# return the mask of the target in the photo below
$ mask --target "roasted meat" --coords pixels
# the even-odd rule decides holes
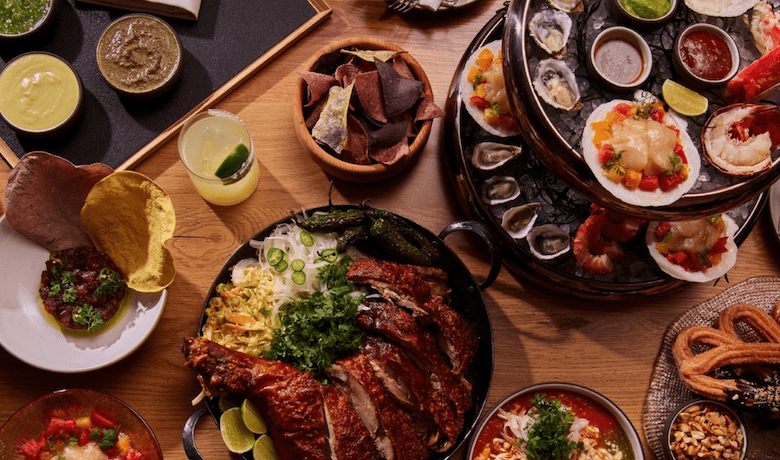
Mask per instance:
[[[433,388],[423,374],[399,348],[377,337],[364,336],[362,352],[368,359],[376,376],[382,384],[390,398],[410,415],[415,429],[422,434],[430,447],[442,453],[452,447],[463,426],[464,418],[456,413],[452,404],[442,392]]]
[[[423,328],[409,313],[390,302],[372,300],[366,302],[358,313],[358,326],[365,331],[377,334],[400,347],[417,366],[426,373],[426,378],[431,386],[445,394],[453,403],[458,414],[463,414],[471,405],[471,387],[467,380],[461,375],[457,375],[450,369],[436,344],[435,339],[431,333]]]
[[[353,283],[370,285],[386,298],[392,300],[398,305],[408,309],[423,322],[434,326],[438,331],[438,342],[442,350],[448,357],[455,373],[461,373],[470,365],[477,348],[477,338],[469,324],[460,314],[449,307],[442,296],[433,294],[431,287],[435,287],[434,292],[442,292],[441,282],[444,272],[427,269],[370,258],[356,259],[347,274],[347,279]]]
[[[381,458],[374,444],[371,436],[355,410],[346,397],[332,385],[320,385],[325,405],[325,416],[331,460],[375,460]]]
[[[383,458],[390,460],[425,460],[430,454],[428,447],[412,426],[409,416],[388,397],[381,383],[374,374],[368,359],[363,354],[357,354],[339,361],[325,371],[336,387],[346,395],[374,437],[375,443]]]
[[[208,395],[239,394],[249,399],[258,409],[266,421],[277,452],[281,459],[300,459],[315,460],[328,458],[325,431],[325,420],[321,385],[310,373],[300,371],[288,364],[252,356],[232,350],[202,338],[190,338],[185,341],[184,353],[187,360],[185,366],[197,372],[202,385]]]

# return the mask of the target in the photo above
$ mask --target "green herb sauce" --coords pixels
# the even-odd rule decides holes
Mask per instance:
[[[0,0],[0,34],[14,35],[26,32],[33,28],[43,17],[50,7],[50,0]]]
[[[646,19],[656,19],[666,14],[671,8],[671,4],[670,0],[619,0],[621,4],[629,13],[635,16]]]

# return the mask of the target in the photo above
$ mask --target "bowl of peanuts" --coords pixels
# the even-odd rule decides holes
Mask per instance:
[[[747,437],[745,427],[736,412],[721,402],[707,399],[696,399],[683,404],[670,414],[666,422],[664,432],[666,437],[664,447],[668,460],[693,460],[710,459],[743,460],[747,450]]]

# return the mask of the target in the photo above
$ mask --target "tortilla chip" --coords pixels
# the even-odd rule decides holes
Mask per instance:
[[[132,171],[122,171],[113,173],[96,184],[88,195],[81,213],[83,224],[98,250],[107,254],[121,270],[129,287],[140,292],[158,292],[170,285],[176,273],[172,255],[165,245],[174,234],[176,219],[172,201],[164,191],[146,176]]]
[[[348,134],[346,146],[342,152],[342,160],[357,164],[370,164],[371,162],[368,153],[368,136],[363,126],[358,119],[351,115],[348,115]]]
[[[106,165],[100,163],[78,166],[63,158],[43,152],[32,152],[23,156],[9,174],[5,192],[6,219],[11,227],[35,243],[44,247],[50,252],[77,247],[94,247],[83,225],[79,214],[87,196],[93,185],[111,173],[113,169]]]
[[[327,95],[330,88],[331,87],[338,84],[339,82],[336,78],[330,75],[307,71],[298,71],[297,73],[303,78],[307,85],[309,96],[309,100],[305,105],[305,107],[312,106]]]
[[[409,154],[409,146],[405,137],[402,141],[390,147],[370,151],[369,156],[378,162],[390,166]]]
[[[415,121],[419,121],[428,120],[436,118],[443,117],[445,114],[444,110],[439,107],[434,103],[433,99],[425,95],[424,95],[417,108],[415,117]]]
[[[381,79],[385,108],[385,112],[388,118],[398,115],[410,109],[416,104],[423,92],[425,85],[421,82],[413,79],[405,78],[395,71],[391,65],[380,61],[376,61],[377,70]]]
[[[355,82],[355,77],[360,73],[360,69],[352,63],[346,63],[341,65],[336,69],[335,74],[335,78],[339,81],[340,86],[345,87]]]
[[[377,60],[385,62],[406,51],[377,50],[352,50],[342,49],[341,53],[353,55],[367,62],[374,62]]]
[[[355,80],[355,90],[359,101],[364,110],[366,115],[377,121],[383,123],[387,123],[387,117],[384,110],[384,102],[379,74],[376,70],[371,72],[363,73],[358,74]]]
[[[352,95],[353,85],[343,88],[336,86],[330,88],[328,99],[317,122],[312,130],[312,135],[315,140],[328,146],[336,153],[341,153],[345,146],[347,141],[347,118],[350,100]]]
[[[411,79],[416,79],[414,76],[405,60],[399,55],[394,57],[391,62],[393,69],[397,72],[403,77]]]
[[[409,124],[406,120],[400,122],[388,124],[377,130],[368,133],[368,142],[370,151],[391,147],[402,141],[406,141]]]

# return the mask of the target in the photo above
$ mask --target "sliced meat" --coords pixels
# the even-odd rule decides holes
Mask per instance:
[[[330,460],[375,460],[380,458],[371,436],[355,410],[344,395],[332,385],[319,385],[323,397],[325,410],[325,419],[328,430],[328,442],[331,456]]]
[[[465,318],[448,306],[443,297],[432,293],[430,286],[424,277],[441,279],[441,275],[431,270],[422,270],[418,267],[406,265],[370,258],[362,258],[354,261],[346,276],[348,280],[354,283],[370,285],[385,297],[394,301],[400,306],[408,309],[424,323],[434,325],[438,331],[438,341],[443,351],[448,357],[453,370],[457,375],[468,368],[476,352],[478,342],[475,334]],[[438,292],[442,289],[437,287]]]
[[[214,396],[232,393],[246,397],[256,406],[266,421],[277,452],[281,459],[303,459],[326,460],[327,454],[323,401],[319,383],[309,372],[303,372],[288,364],[252,356],[232,350],[200,337],[185,340],[184,353],[187,360],[185,366],[196,371],[207,394]]]
[[[428,286],[432,295],[446,297],[450,294],[450,289],[448,283],[448,277],[445,271],[435,267],[413,265],[415,266],[409,266],[414,269],[422,278]]]
[[[369,426],[369,431],[374,428],[376,446],[386,460],[426,460],[431,452],[412,426],[408,415],[393,403],[374,374],[368,359],[361,353],[339,361],[325,371],[333,380],[334,385],[343,391],[363,420]]]
[[[378,334],[394,344],[400,347],[415,364],[426,373],[426,378],[432,387],[443,392],[454,404],[458,415],[463,414],[471,405],[471,387],[468,381],[461,375],[456,375],[447,364],[436,343],[434,336],[420,325],[409,313],[388,301],[379,301],[374,300],[365,302],[359,311],[357,321],[359,327],[366,331]]]
[[[440,453],[452,448],[465,420],[457,414],[451,401],[440,391],[433,388],[428,382],[424,375],[399,348],[377,337],[366,335],[363,340],[362,352],[368,359],[376,376],[380,380],[388,395],[412,417],[412,423],[417,431],[422,433],[429,446]]]

